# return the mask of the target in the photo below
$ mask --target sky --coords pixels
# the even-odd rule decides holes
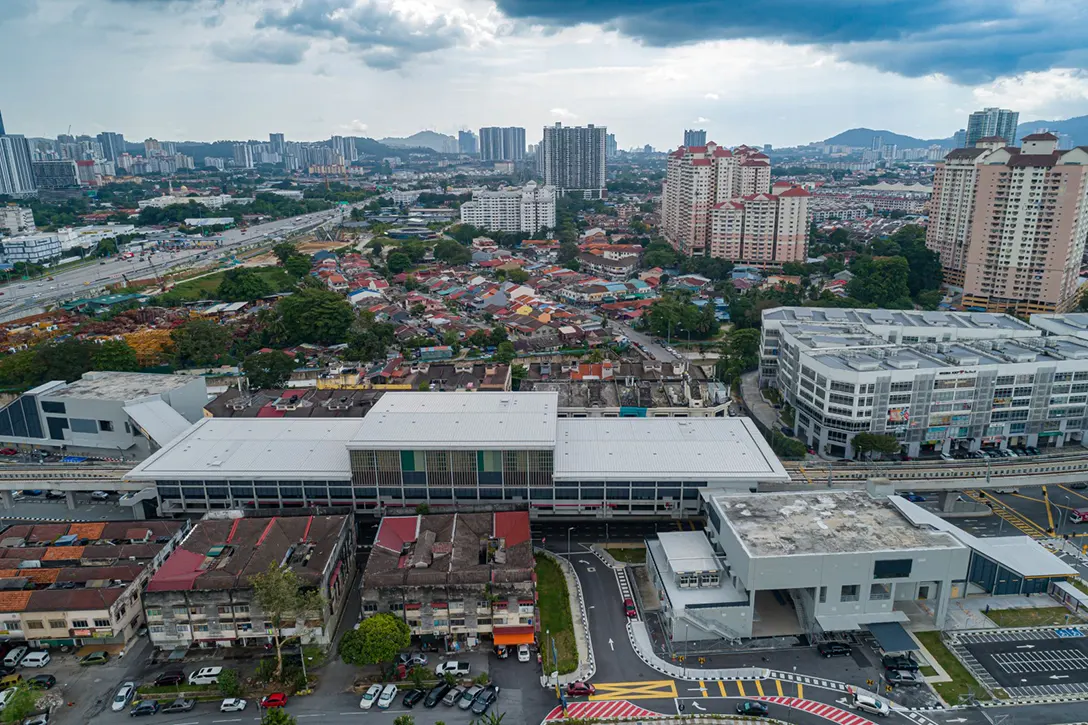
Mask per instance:
[[[1019,110],[1021,121],[1088,115],[1088,3],[1078,0],[466,0],[0,0],[0,110],[9,133],[51,137],[61,133],[122,132],[130,142],[150,137],[169,140],[263,139],[277,131],[294,140],[321,140],[333,135],[402,136],[427,129],[449,134],[490,125],[526,126],[528,143],[538,142],[544,124],[606,125],[623,149],[648,143],[662,150],[680,145],[684,128],[705,128],[717,143],[793,145],[816,141],[853,127],[882,128],[923,138],[942,138],[965,126],[969,111],[991,105]]]

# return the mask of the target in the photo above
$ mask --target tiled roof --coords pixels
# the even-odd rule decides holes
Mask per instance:
[[[42,561],[66,561],[79,560],[82,558],[85,547],[81,546],[73,546],[69,547],[51,547],[45,550],[41,558]]]
[[[31,595],[31,591],[0,591],[0,611],[5,612],[20,612],[25,611]]]
[[[96,540],[100,538],[106,524],[101,522],[93,523],[75,523],[69,526],[68,530],[68,534],[92,540]]]

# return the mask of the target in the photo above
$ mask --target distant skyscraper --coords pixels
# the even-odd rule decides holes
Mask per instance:
[[[468,130],[463,130],[458,132],[458,151],[460,154],[471,155],[478,153],[478,147],[476,134]]]
[[[974,112],[970,115],[966,131],[966,147],[973,147],[980,139],[988,137],[1001,137],[1011,146],[1016,144],[1016,131],[1018,123],[1018,113],[1010,110],[993,107]]]
[[[699,130],[692,129],[684,131],[684,147],[702,146],[706,146],[706,130]]]
[[[481,161],[520,161],[524,159],[525,153],[525,129],[520,127],[484,127],[479,130],[479,145]]]
[[[543,165],[542,171],[545,185],[555,187],[561,194],[571,191],[580,191],[585,199],[593,199],[605,197],[606,175],[606,146],[607,128],[590,125],[583,127],[564,127],[558,121],[554,127],[544,127],[541,145],[538,155]]]
[[[960,129],[953,135],[953,148],[962,148],[966,147],[966,129]]]
[[[618,154],[618,149],[615,134],[609,133],[606,136],[606,158],[615,158]]]
[[[111,132],[102,132],[97,135],[97,141],[101,144],[103,153],[106,159],[110,161],[116,162],[125,151],[125,142],[122,134]]]
[[[285,138],[284,133],[269,133],[269,140],[271,147],[273,153],[284,154]]]
[[[17,197],[36,196],[37,188],[33,174],[30,149],[29,144],[23,135],[0,135],[0,195],[7,195]]]
[[[883,145],[883,141],[882,136],[874,136],[872,140],[871,150],[878,152],[878,153],[882,151]]]
[[[5,131],[3,121],[2,113],[0,113],[0,136],[5,135]]]
[[[254,164],[252,150],[250,146],[246,144],[239,143],[233,145],[233,154],[234,166],[237,168],[253,168]]]

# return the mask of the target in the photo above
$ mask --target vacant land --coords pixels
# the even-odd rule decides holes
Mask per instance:
[[[1065,607],[1057,607],[1010,609],[992,609],[985,615],[1000,627],[1016,627],[1053,626],[1083,623],[1083,619],[1070,613]]]
[[[536,555],[537,588],[542,629],[550,632],[550,636],[554,638],[558,659],[558,673],[565,674],[576,671],[578,663],[578,655],[574,634],[569,595],[566,581],[558,564],[543,555]],[[541,641],[541,654],[549,665],[551,657],[550,642]]]
[[[629,563],[645,563],[646,559],[646,551],[645,546],[641,546],[635,547],[607,546],[603,548],[617,561]]]
[[[227,269],[218,272],[179,283],[172,288],[171,292],[187,300],[215,299],[216,292]],[[270,288],[275,292],[289,291],[296,286],[297,280],[287,273],[282,267],[274,266],[246,268],[256,273],[267,282]]]

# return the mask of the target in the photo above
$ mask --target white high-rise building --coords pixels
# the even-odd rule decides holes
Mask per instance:
[[[494,231],[536,233],[541,229],[554,229],[556,222],[556,189],[550,186],[539,186],[534,182],[530,182],[520,189],[509,189],[494,191],[474,191],[472,200],[461,205],[461,222]]]
[[[600,199],[606,195],[607,128],[590,125],[583,127],[564,127],[558,122],[552,127],[544,127],[542,140],[538,153],[545,185],[554,186],[558,193],[580,192],[585,199]]]
[[[240,144],[234,144],[233,148],[234,166],[237,168],[254,168],[254,162],[252,150],[248,144],[238,143]]]
[[[981,139],[991,137],[1001,137],[1010,147],[1016,143],[1016,135],[1018,123],[1018,112],[994,107],[990,107],[970,114],[965,137],[966,147],[972,147]]]
[[[37,196],[37,187],[32,170],[30,148],[26,138],[22,135],[0,135],[0,195],[6,195],[16,197],[26,197]]]

